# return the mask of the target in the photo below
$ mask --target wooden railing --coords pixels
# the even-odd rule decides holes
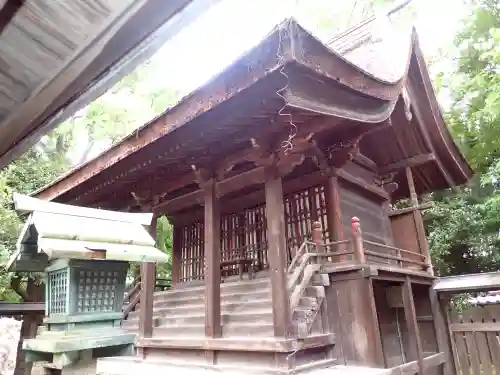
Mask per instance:
[[[311,262],[311,259],[317,256],[317,253],[308,252],[309,247],[314,247],[316,244],[305,240],[300,247],[287,270],[289,277],[287,286],[290,293],[290,298],[289,298],[291,310],[293,312],[297,306],[300,299],[312,276],[319,270],[320,266]]]
[[[361,229],[360,220],[356,217],[352,217],[352,239],[354,258],[357,263],[381,263],[403,268],[414,268],[418,270],[423,270],[427,271],[429,267],[428,261],[425,255],[415,252],[388,245],[367,240],[363,238]]]
[[[294,311],[304,291],[309,284],[313,275],[321,269],[321,265],[332,261],[337,257],[339,262],[343,261],[346,256],[352,256],[353,251],[349,249],[350,240],[345,240],[333,242],[326,244],[320,243],[319,239],[320,237],[319,230],[315,230],[313,225],[313,241],[304,241],[296,253],[287,270],[288,276],[288,282],[287,287],[290,294],[290,301],[291,311]],[[341,251],[325,251],[329,249],[337,248],[343,244],[347,250]]]
[[[134,279],[134,280],[125,291],[123,307],[122,311],[124,315],[123,319],[127,319],[130,312],[134,311],[138,304],[140,300],[141,281],[140,276]]]
[[[427,265],[425,261],[426,257],[424,255],[406,250],[395,247],[366,240],[364,240],[363,243],[372,247],[384,250],[386,252],[380,252],[372,250],[364,250],[364,253],[373,257],[381,259],[392,260],[401,268],[405,268],[409,265],[413,265],[420,269],[426,269]],[[416,258],[420,260],[416,260]]]
[[[141,279],[138,275],[133,281],[126,289],[124,297],[124,301],[122,311],[124,315],[123,320],[127,319],[128,315],[138,307],[140,302],[141,288]],[[171,285],[171,279],[156,279],[155,288],[156,291],[163,291],[169,289]]]
[[[352,219],[352,235],[351,239],[338,241],[327,243],[323,243],[321,227],[318,222],[313,223],[312,228],[312,241],[306,241],[302,244],[293,260],[288,268],[289,272],[296,267],[295,263],[299,261],[306,251],[309,255],[308,261],[324,264],[383,264],[400,268],[406,268],[423,271],[429,270],[429,262],[425,255],[393,246],[364,239],[361,229],[360,220],[354,216]]]

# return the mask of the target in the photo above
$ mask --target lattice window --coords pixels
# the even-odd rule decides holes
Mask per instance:
[[[204,224],[200,221],[195,222],[181,227],[180,232],[181,236],[180,243],[180,262],[179,266],[180,270],[180,282],[186,282],[194,280],[204,280],[204,267],[205,263],[203,237],[204,237]]]
[[[68,272],[67,268],[49,273],[49,314],[63,314],[67,313],[68,284],[69,283]]]
[[[284,197],[286,233],[289,262],[294,257],[295,253],[305,239],[311,239],[311,225],[313,221],[320,221],[323,231],[323,239],[329,242],[329,234],[328,229],[324,185],[319,185],[287,195]]]
[[[267,238],[265,208],[264,204],[255,207],[243,210],[239,212],[226,215],[221,218],[221,261],[229,260],[244,256],[245,257],[253,260],[253,266],[258,270],[266,269],[268,267],[267,256]],[[236,265],[226,271],[225,277],[238,273]]]
[[[123,276],[120,271],[96,270],[86,270],[80,269],[76,271],[77,288],[76,313],[108,312],[112,312],[116,310],[118,296],[117,291],[118,285]]]
[[[265,207],[264,204],[245,211],[245,243],[248,249],[249,256],[257,261],[257,269],[261,270],[269,268],[267,257],[267,227]]]
[[[221,217],[221,261],[233,259],[243,255],[255,260],[254,265],[260,270],[268,268],[267,249],[267,236],[265,204],[257,206]],[[296,251],[303,241],[311,238],[311,223],[318,220],[322,225],[324,241],[329,241],[329,233],[328,229],[324,186],[319,185],[284,196],[285,224],[288,253],[288,262],[292,259]],[[202,221],[197,221],[179,228],[181,238],[179,242],[180,250],[180,282],[186,282],[194,280],[204,280],[204,246],[203,242],[204,234]],[[231,275],[237,273],[237,266],[233,266],[226,275]]]

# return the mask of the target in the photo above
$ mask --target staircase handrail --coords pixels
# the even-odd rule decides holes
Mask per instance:
[[[125,292],[123,308],[122,307],[123,316],[123,320],[127,319],[128,315],[135,309],[138,304],[140,300],[141,282],[141,277],[139,276],[134,279],[134,280],[127,288]]]
[[[124,302],[130,302],[130,301],[137,292],[140,291],[141,282],[140,277],[136,279],[135,279],[133,283],[129,286],[128,290],[125,291],[125,295]]]

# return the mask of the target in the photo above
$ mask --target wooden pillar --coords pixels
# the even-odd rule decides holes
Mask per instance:
[[[181,248],[182,244],[182,240],[181,236],[182,234],[182,230],[180,226],[174,224],[172,229],[173,233],[172,254],[172,284],[178,284],[180,281],[180,270],[181,254],[182,250]]]
[[[204,193],[204,235],[205,265],[205,335],[208,337],[217,338],[222,337],[220,299],[220,285],[221,281],[220,270],[220,218],[219,203],[216,194],[216,183],[215,179],[210,179],[203,183],[202,186]]]
[[[422,348],[420,334],[417,321],[411,282],[410,278],[407,276],[402,288],[402,296],[406,323],[408,328],[409,338],[409,350],[408,352],[410,361],[417,361],[420,375],[424,375],[423,358]]]
[[[156,264],[149,262],[141,264],[141,286],[139,320],[139,337],[144,338],[148,338],[152,337],[153,327],[153,304],[154,292],[156,281]],[[156,240],[156,235],[157,217],[154,217],[149,228],[151,236]]]
[[[425,261],[427,266],[427,271],[432,275],[434,274],[426,236],[424,224],[422,214],[419,208],[418,196],[415,187],[411,167],[406,167],[406,175],[408,183],[410,194],[410,198],[414,209],[413,214],[418,241],[420,250],[425,257]]]
[[[331,242],[344,240],[342,220],[341,216],[340,195],[340,191],[337,177],[334,173],[334,171],[330,171],[327,176],[325,184],[325,192],[328,227]]]
[[[446,357],[443,366],[443,375],[449,375],[458,374],[459,372],[455,362],[455,356],[453,350],[452,333],[448,330],[449,326],[448,316],[446,312],[447,306],[446,300],[440,300],[438,295],[431,285],[429,289],[429,295],[432,311],[438,347],[439,352],[443,352]]]
[[[274,335],[278,337],[288,337],[291,333],[291,315],[287,287],[286,269],[287,265],[286,258],[286,249],[285,224],[283,194],[282,180],[275,168],[270,167],[266,169],[265,191],[268,240],[268,258],[272,288],[273,319],[274,327]]]

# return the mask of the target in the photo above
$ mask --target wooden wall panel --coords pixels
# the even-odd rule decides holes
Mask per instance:
[[[378,200],[371,198],[360,191],[340,182],[340,192],[342,217],[346,232],[350,233],[351,218],[356,215],[360,220],[363,236],[367,240],[387,244],[388,242],[384,220],[386,213],[383,208],[383,204]]]
[[[373,311],[369,302],[371,298],[370,293],[371,284],[369,279],[361,278],[359,279],[343,280],[341,281],[337,280],[328,287],[328,306],[332,305],[334,310],[334,314],[338,313],[338,320],[334,321],[333,329],[337,335],[337,345],[341,345],[341,348],[336,349],[336,353],[342,353],[345,363],[350,364],[365,365],[378,367],[383,365],[381,356],[382,350],[380,339],[377,335],[378,330],[375,312]]]
[[[391,222],[391,226],[394,239],[394,245],[400,248],[418,253],[421,253],[419,247],[417,234],[414,220],[413,213],[409,211],[409,213],[393,216],[390,218]]]
[[[406,250],[419,254],[423,254],[419,246],[418,235],[413,213],[409,211],[409,213],[393,216],[390,218],[393,237],[394,241],[394,246]],[[413,256],[410,254],[405,254],[405,258],[421,262],[422,258],[418,256]]]
[[[389,307],[386,296],[387,288],[380,282],[374,281],[374,292],[378,318],[382,340],[383,349],[385,361],[387,367],[394,367],[405,363],[404,352],[402,347],[401,324],[397,309]]]

